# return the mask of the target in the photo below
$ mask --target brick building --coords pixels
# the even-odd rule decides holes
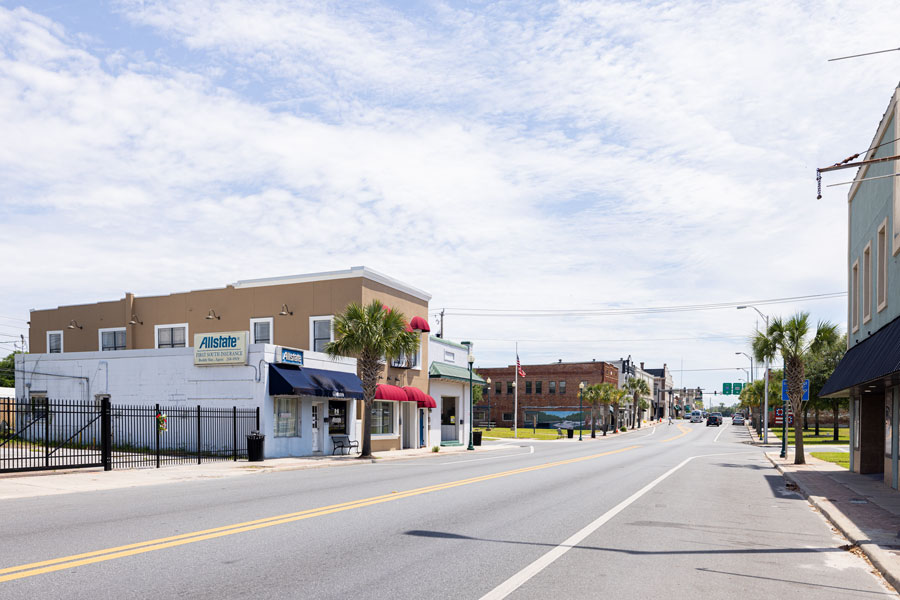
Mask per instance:
[[[602,383],[618,384],[618,368],[608,363],[599,361],[567,363],[561,361],[556,363],[537,365],[522,365],[526,377],[518,377],[518,427],[552,427],[572,421],[578,422],[582,420],[579,414],[579,383],[583,382],[587,385]],[[479,367],[477,371],[482,378],[491,381],[489,392],[484,393],[482,402],[475,409],[474,423],[492,422],[501,427],[512,427],[515,401],[515,364],[506,367],[488,368]]]

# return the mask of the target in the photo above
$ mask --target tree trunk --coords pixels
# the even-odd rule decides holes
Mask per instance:
[[[613,411],[612,415],[613,423],[613,432],[618,434],[618,416],[619,404],[614,402],[613,407]]]
[[[363,438],[360,451],[361,451],[359,458],[368,459],[372,459],[371,438],[371,427],[370,423],[371,413],[374,403],[378,377],[381,366],[379,358],[374,358],[363,355],[358,358],[358,374],[362,382],[364,401],[364,411],[362,417],[362,430]]]
[[[820,409],[817,403],[814,412],[814,416],[815,436],[819,437],[820,433]]]
[[[593,404],[590,409],[591,421],[591,437],[592,439],[596,438],[596,427],[595,414]]]
[[[794,357],[788,360],[786,366],[788,385],[788,396],[794,417],[795,457],[794,464],[805,464],[805,455],[803,441],[803,428],[799,427],[797,421],[802,411],[802,390],[805,373],[804,365],[802,359]],[[787,423],[789,416],[784,414],[785,423]]]
[[[803,408],[803,430],[808,432],[809,428],[808,418],[809,408],[809,404],[807,403]]]

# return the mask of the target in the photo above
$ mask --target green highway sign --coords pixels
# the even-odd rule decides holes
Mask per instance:
[[[742,383],[737,382],[739,383],[733,383],[732,386],[732,394],[735,395],[740,395],[742,388]]]
[[[731,395],[732,393],[732,384],[730,383],[723,383],[723,387],[722,391],[723,395]]]

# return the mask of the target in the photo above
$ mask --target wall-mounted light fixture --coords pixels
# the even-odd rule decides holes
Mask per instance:
[[[67,329],[83,329],[83,326],[78,324],[76,320],[72,319],[68,325],[67,324]]]
[[[142,325],[144,323],[133,313],[131,316],[131,320],[129,321],[129,325],[133,325],[138,324]]]
[[[207,320],[214,320],[212,319],[220,320],[221,317],[215,313],[214,309],[210,309],[208,315],[204,318]]]
[[[283,304],[281,310],[278,315],[282,316],[293,315],[293,311],[289,310],[286,304]]]

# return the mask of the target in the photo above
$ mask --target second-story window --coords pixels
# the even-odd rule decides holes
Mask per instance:
[[[859,329],[859,273],[859,262],[857,259],[852,266],[851,279],[851,296],[850,300],[851,312],[851,326],[853,333]]]
[[[532,381],[526,381],[525,384],[525,393],[527,394],[531,394],[532,392]]]
[[[186,327],[182,325],[178,326],[167,325],[157,326],[157,348],[175,348],[186,347]]]
[[[555,394],[556,392],[556,381],[549,381],[548,384],[548,393],[551,394]]]
[[[565,394],[566,392],[566,381],[560,381],[559,384],[559,394]]]
[[[126,330],[115,330],[113,331],[102,331],[100,335],[101,339],[101,351],[105,351],[124,350],[126,347]]]
[[[332,316],[325,317],[310,317],[310,349],[317,352],[324,352],[325,345],[332,341]]]
[[[514,382],[508,380],[507,385],[507,389],[506,393],[509,394],[513,394],[514,392]]]
[[[542,381],[536,381],[535,384],[535,394],[542,394]]]
[[[269,344],[273,343],[273,324],[274,318],[270,317],[265,318],[255,318],[250,320],[251,334],[251,343],[264,343]]]
[[[502,393],[502,382],[500,381],[496,381],[495,384],[495,394],[499,394],[498,395]]]
[[[56,332],[48,332],[47,337],[47,353],[62,353],[63,342],[62,344],[63,334],[61,330]]]

